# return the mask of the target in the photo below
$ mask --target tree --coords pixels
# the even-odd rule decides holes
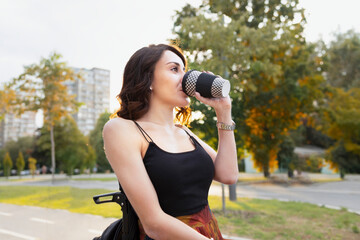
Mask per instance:
[[[174,31],[185,54],[190,61],[189,66],[202,70],[209,70],[230,80],[233,90],[231,94],[234,104],[233,116],[236,123],[241,123],[235,133],[241,148],[246,148],[252,153],[256,164],[264,173],[267,178],[270,174],[270,170],[276,167],[276,158],[280,143],[290,129],[295,129],[300,125],[300,121],[307,113],[314,110],[313,102],[322,98],[322,90],[320,86],[323,82],[319,58],[315,53],[315,45],[306,44],[303,34],[303,27],[305,20],[302,9],[298,9],[298,1],[246,1],[215,0],[217,1],[203,1],[203,5],[196,9],[188,5],[177,13],[174,25]],[[202,114],[208,119],[214,119],[215,115],[213,111],[204,107]],[[206,122],[201,119],[195,120],[200,124]]]
[[[6,176],[7,179],[10,176],[12,167],[13,165],[12,159],[10,158],[10,154],[7,152],[5,155],[4,159],[3,160],[4,176]]]
[[[34,151],[31,156],[32,156],[37,159],[37,163],[41,166],[45,166],[47,167],[51,166],[51,148],[50,133],[47,128],[47,127],[43,126],[36,131],[35,138],[35,144]],[[59,141],[58,135],[59,136],[58,132],[60,132],[59,129],[54,129],[55,142]],[[58,166],[58,159],[56,159],[56,166]]]
[[[46,126],[50,132],[52,173],[52,179],[54,182],[54,176],[56,168],[55,153],[54,127],[55,123],[70,112],[77,110],[79,103],[76,102],[75,97],[68,94],[67,88],[63,83],[67,81],[72,81],[77,78],[81,78],[81,75],[75,74],[71,68],[67,67],[66,63],[60,61],[61,55],[53,52],[48,58],[42,58],[39,64],[34,64],[27,66],[25,66],[24,71],[21,75],[13,80],[12,86],[18,93],[17,100],[18,112],[20,113],[26,110],[35,111],[42,110],[44,117],[44,126]]]
[[[34,137],[30,136],[24,136],[26,137],[21,137],[16,140],[17,141],[11,140],[5,143],[4,149],[10,154],[10,155],[12,159],[16,159],[18,156],[19,152],[22,152],[24,159],[28,159],[32,154],[35,148],[35,141]]]
[[[102,131],[105,124],[108,121],[111,114],[107,112],[103,112],[99,117],[97,121],[94,129],[90,132],[89,136],[89,140],[90,144],[93,148],[95,150],[96,158],[96,163],[98,167],[98,171],[102,172],[107,170],[111,170],[111,167],[105,155],[104,149],[104,145],[102,135]]]
[[[2,160],[3,158],[3,157],[5,153],[6,152],[2,149],[0,149],[0,156]],[[0,161],[0,172],[2,168],[2,161]]]
[[[55,140],[57,143],[56,160],[56,164],[60,170],[64,171],[67,175],[72,176],[74,172],[74,169],[79,168],[79,169],[83,168],[82,164],[84,158],[86,158],[88,149],[87,144],[87,139],[81,132],[78,128],[74,119],[70,116],[65,116],[59,121],[55,123],[54,130]],[[45,154],[50,152],[51,144],[49,140],[49,132],[46,127],[43,127],[40,132],[40,135],[37,140],[37,146],[38,154],[45,153]]]
[[[0,91],[0,122],[1,122],[5,114],[6,113],[10,111],[11,105],[15,100],[16,99],[15,97],[16,95],[14,90],[10,88],[7,84],[3,84],[2,90],[1,88]]]
[[[93,169],[96,165],[96,154],[94,148],[89,144],[87,144],[87,153],[85,158],[83,158],[82,168],[82,172],[81,170],[82,173],[84,168],[85,168],[89,170],[89,174],[91,174],[93,171]]]
[[[20,151],[17,158],[16,159],[16,163],[17,173],[20,178],[21,176],[21,171],[23,171],[25,166],[25,163],[23,155],[21,151]]]
[[[328,107],[324,109],[323,114],[324,121],[325,123],[322,130],[330,137],[335,140],[334,145],[329,148],[328,151],[330,159],[335,167],[339,169],[342,176],[344,176],[345,172],[356,173],[360,173],[360,167],[359,163],[360,157],[360,131],[359,133],[360,125],[360,88],[353,88],[346,91],[340,88],[334,88],[333,93],[328,100]]]
[[[334,87],[338,87],[347,90],[353,88],[360,88],[360,34],[352,30],[347,31],[349,32],[335,34],[335,40],[331,41],[325,55],[326,77],[327,82]]]
[[[281,144],[280,143],[279,149],[280,149],[277,154],[277,158],[279,163],[280,169],[287,169],[288,173],[288,177],[292,178],[293,176],[293,171],[295,170],[296,166],[297,159],[297,155],[294,153],[295,145],[292,139],[288,136],[286,136]]]
[[[34,177],[36,170],[36,162],[37,162],[35,158],[29,157],[28,160],[28,167],[33,178],[34,178]]]
[[[341,179],[344,179],[346,173],[360,173],[360,159],[359,155],[352,152],[345,148],[344,142],[341,140],[335,145],[329,149],[328,154],[330,161],[331,167],[339,170]]]
[[[223,14],[237,20],[244,17],[244,23],[247,27],[257,29],[261,28],[267,22],[271,22],[279,24],[285,24],[293,22],[297,14],[303,15],[303,9],[298,9],[298,0],[281,1],[279,0],[268,1],[258,0],[205,0],[204,4],[209,5],[211,13],[212,12]]]

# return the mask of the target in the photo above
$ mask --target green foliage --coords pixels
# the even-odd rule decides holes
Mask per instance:
[[[67,117],[60,123],[58,128],[62,130],[59,137],[62,140],[58,140],[57,145],[58,150],[56,156],[59,160],[59,167],[66,173],[71,176],[73,173],[75,168],[83,168],[82,165],[84,162],[84,160],[87,156],[87,150],[88,150],[86,137],[81,133],[77,126],[75,122],[71,117]]]
[[[304,117],[306,113],[314,111],[314,100],[321,101],[323,96],[322,87],[323,79],[319,59],[315,52],[316,44],[306,44],[303,34],[303,27],[305,20],[302,9],[298,9],[298,1],[294,0],[285,3],[281,1],[242,1],[217,0],[213,1],[204,1],[202,6],[196,9],[188,5],[177,13],[173,29],[185,54],[190,61],[189,67],[201,70],[209,70],[230,80],[232,85],[233,113],[234,120],[239,124],[236,133],[237,144],[240,149],[247,148],[254,156],[257,166],[264,171],[264,175],[269,176],[269,171],[276,167],[276,158],[279,145],[283,137],[291,129],[296,129],[300,124],[300,119]],[[192,125],[201,130],[212,146],[215,142],[215,134],[209,126],[213,126],[215,114],[211,110],[194,103],[193,108],[202,112],[205,119],[197,119]]]
[[[7,151],[3,160],[4,176],[6,176],[8,178],[10,176],[10,172],[13,166],[13,163],[9,153]]]
[[[355,225],[353,225],[352,228],[353,233],[359,234],[360,232],[359,227]]]
[[[320,173],[322,167],[323,167],[324,161],[323,157],[319,156],[311,155],[306,161],[306,167],[303,171],[310,172]]]
[[[286,136],[280,145],[279,148],[280,149],[277,154],[277,158],[280,170],[281,169],[287,169],[288,171],[288,175],[289,177],[293,177],[293,172],[296,168],[298,164],[298,158],[296,154],[294,153],[295,145],[293,140],[288,136]]]
[[[327,82],[333,86],[348,90],[352,88],[360,88],[360,34],[352,30],[347,31],[349,32],[335,34],[335,39],[331,42],[329,47],[326,52],[325,58],[326,72],[327,72],[326,77]]]
[[[345,148],[344,142],[341,140],[334,145],[334,146],[329,149],[329,158],[334,165],[335,165],[335,167],[339,169],[342,176],[343,178],[346,172],[347,173],[359,173],[360,171],[360,157],[359,155],[349,151]]]
[[[359,173],[360,145],[360,139],[359,132],[355,129],[359,129],[360,124],[359,120],[360,114],[359,108],[360,104],[360,34],[351,30],[345,33],[339,33],[335,34],[335,38],[327,48],[323,43],[319,43],[318,55],[322,55],[323,63],[323,68],[326,72],[326,80],[329,85],[324,104],[320,105],[321,109],[319,117],[320,121],[316,128],[331,139],[325,146],[328,150],[328,158],[333,168],[339,169],[343,178],[346,172],[353,173]]]
[[[106,122],[108,121],[111,114],[107,112],[103,112],[99,117],[97,121],[94,129],[90,132],[89,139],[90,144],[93,148],[95,150],[96,158],[96,163],[98,167],[98,172],[103,172],[107,170],[111,170],[111,167],[105,155],[104,149],[104,145],[102,135],[103,128]]]
[[[32,154],[34,152],[35,146],[35,141],[34,137],[30,136],[25,136],[27,137],[21,137],[16,140],[17,141],[11,140],[9,141],[5,144],[4,149],[9,152],[10,155],[12,159],[16,159],[18,156],[19,152],[22,152],[23,154],[24,159],[28,159]]]
[[[305,127],[302,123],[297,129],[291,130],[289,131],[289,135],[292,140],[296,146],[298,146],[305,145],[306,143],[306,125]]]
[[[232,18],[233,19],[238,19],[242,17],[244,18],[244,24],[248,27],[257,29],[262,27],[265,23],[270,22],[280,24],[293,21],[297,14],[303,15],[303,10],[297,8],[299,0],[282,1],[278,0],[272,1],[264,1],[234,0],[205,0],[203,3],[210,6],[210,11],[214,13],[218,13],[223,14]]]
[[[49,167],[50,165],[51,167],[51,150],[50,152],[51,147],[50,134],[47,128],[45,127],[41,127],[43,128],[38,129],[36,135],[34,151],[32,155],[33,157],[37,159],[37,162],[40,167],[45,166]],[[57,131],[55,131],[55,136],[57,136]],[[55,139],[55,143],[57,141],[56,137]]]
[[[56,165],[60,166],[58,168],[71,176],[73,173],[75,168],[83,168],[84,159],[87,157],[88,151],[87,143],[87,139],[80,131],[71,116],[66,116],[61,121],[56,123],[54,132],[56,144],[57,151],[56,152]],[[40,131],[40,135],[37,140],[37,144],[38,154],[45,153],[43,154],[50,153],[51,144],[50,141],[50,134],[49,130],[44,126]],[[45,165],[51,164],[48,161]]]
[[[23,155],[21,151],[20,151],[17,158],[16,159],[16,163],[17,173],[20,177],[21,175],[21,171],[23,171],[25,166],[25,163]]]
[[[11,111],[11,107],[13,102],[15,101],[15,97],[16,95],[14,90],[10,88],[8,84],[3,84],[2,88],[0,90],[0,122],[1,122],[5,114],[6,113]]]
[[[34,177],[36,170],[36,166],[37,160],[35,158],[29,157],[28,160],[28,167],[32,176],[33,177]]]
[[[85,168],[89,170],[89,173],[92,173],[93,171],[93,169],[96,165],[96,154],[94,148],[89,144],[87,144],[87,152],[86,157],[82,159],[82,167],[81,171],[82,173],[84,168]]]
[[[332,95],[328,100],[328,107],[323,112],[323,117],[325,121],[323,132],[324,130],[330,137],[336,141],[334,145],[329,150],[329,154],[330,160],[334,163],[334,167],[338,167],[342,171],[354,173],[355,172],[359,173],[360,171],[359,161],[360,157],[360,131],[359,133],[360,125],[360,88],[353,88],[347,91],[345,91],[339,88],[335,88]]]

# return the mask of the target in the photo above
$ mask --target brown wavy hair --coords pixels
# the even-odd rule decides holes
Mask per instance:
[[[117,98],[120,104],[120,108],[110,117],[112,118],[116,116],[131,120],[136,120],[143,116],[149,109],[151,92],[150,87],[152,83],[156,62],[157,63],[165,50],[171,51],[180,57],[186,69],[187,64],[185,58],[180,48],[174,45],[159,44],[157,45],[149,45],[148,47],[144,47],[135,52],[128,61],[125,67],[123,77],[123,83],[121,91],[117,96]],[[186,125],[190,124],[191,110],[189,107],[178,107],[176,108],[175,122]]]

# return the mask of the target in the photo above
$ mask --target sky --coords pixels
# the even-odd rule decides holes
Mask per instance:
[[[50,53],[55,51],[61,54],[69,66],[90,69],[94,67],[107,69],[111,71],[110,96],[110,111],[118,107],[116,96],[120,92],[123,68],[130,57],[138,48],[154,43],[166,43],[169,38],[173,37],[172,33],[173,19],[176,10],[180,10],[187,2],[197,7],[202,0],[61,0],[0,0],[0,82],[6,82],[22,73],[24,66],[39,62],[42,57],[48,57]],[[360,5],[360,0],[300,0],[300,5],[306,9],[307,24],[305,28],[305,36],[307,40],[313,42],[321,38],[326,42],[330,42],[333,31],[344,32],[350,29],[360,32],[360,18],[358,12]]]

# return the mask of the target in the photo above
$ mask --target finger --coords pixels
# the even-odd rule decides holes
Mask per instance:
[[[202,71],[209,74],[215,75],[213,72],[209,71]]]
[[[200,93],[199,92],[195,92],[195,98],[200,101],[204,98],[200,95]]]
[[[200,95],[200,93],[196,92],[195,95],[196,99],[205,104],[211,106],[212,104],[213,101],[214,103],[214,99],[212,99],[206,98]]]
[[[207,101],[207,99],[201,96],[199,92],[195,92],[195,96],[197,100],[199,100],[201,102],[206,103]]]

